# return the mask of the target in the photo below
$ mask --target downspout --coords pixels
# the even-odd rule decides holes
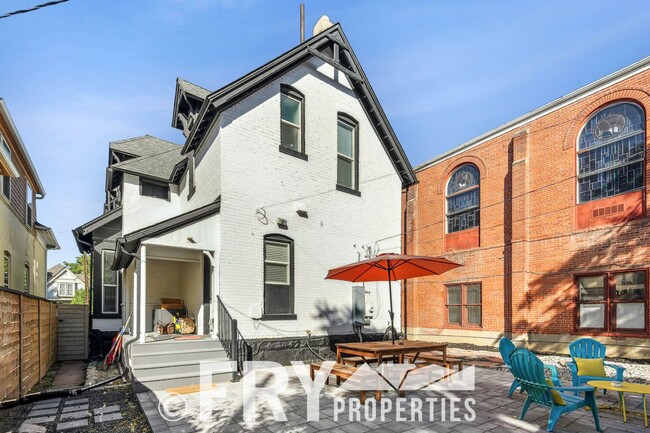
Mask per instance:
[[[402,285],[402,317],[403,327],[402,325],[404,339],[406,339],[408,334],[407,317],[407,304],[408,306],[407,297],[407,280],[403,280]],[[408,254],[407,248],[408,242],[407,243],[408,235],[407,213],[409,194],[409,189],[410,185],[407,184],[405,194],[405,203],[403,215],[404,215],[403,226],[402,230],[404,234],[403,237],[403,254]]]

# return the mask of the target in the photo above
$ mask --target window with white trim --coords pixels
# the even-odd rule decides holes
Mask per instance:
[[[9,176],[0,176],[0,180],[1,186],[0,193],[9,200],[11,200],[11,177]]]
[[[4,251],[3,262],[3,286],[9,288],[11,283],[11,255],[8,251]]]
[[[31,276],[29,264],[25,263],[24,268],[24,285],[23,290],[25,293],[29,293],[31,284],[30,285]]]
[[[25,224],[31,227],[32,226],[33,210],[33,191],[27,179],[25,183],[26,187],[25,200],[26,202],[25,207],[26,211],[25,216]]]
[[[118,272],[111,269],[115,254],[115,252],[110,250],[102,250],[102,290],[101,305],[102,313],[114,314],[118,313],[118,304],[119,300],[118,287]]]

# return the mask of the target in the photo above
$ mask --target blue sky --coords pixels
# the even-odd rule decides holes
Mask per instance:
[[[54,228],[63,250],[50,254],[49,264],[72,259],[78,254],[70,230],[101,214],[104,198],[103,187],[109,141],[147,134],[182,143],[182,133],[170,127],[175,81],[177,75],[210,89],[217,89],[298,44],[298,0],[72,0],[60,5],[0,20],[0,96],[6,101],[47,191],[47,197],[38,203],[39,221]],[[650,3],[643,1],[377,1],[305,1],[307,36],[322,13],[341,23],[413,166],[446,150],[597,79],[650,55]],[[0,14],[44,1],[39,0],[2,0]]]

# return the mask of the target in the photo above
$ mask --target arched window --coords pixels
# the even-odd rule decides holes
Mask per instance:
[[[452,173],[448,182],[447,189],[447,233],[452,233],[480,226],[480,182],[478,169],[472,164],[464,164],[455,169]]]
[[[578,203],[583,203],[635,190],[644,186],[643,166],[645,151],[645,124],[643,111],[638,105],[626,102],[608,106],[598,111],[588,119],[579,136],[577,149]]]

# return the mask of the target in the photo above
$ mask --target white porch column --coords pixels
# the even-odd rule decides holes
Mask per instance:
[[[132,336],[136,337],[139,328],[138,323],[139,314],[138,316],[138,295],[139,279],[139,275],[140,263],[136,260],[132,285],[131,289],[133,293],[132,294],[132,303],[131,312],[132,316],[131,323]]]
[[[146,245],[141,245],[140,250],[140,257],[139,264],[140,262],[139,283],[139,321],[140,343],[145,343],[146,325],[146,272]]]

